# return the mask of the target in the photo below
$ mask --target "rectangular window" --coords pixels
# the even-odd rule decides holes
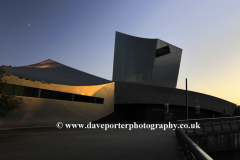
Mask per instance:
[[[3,89],[2,92],[8,92],[8,94],[13,94],[17,96],[35,97],[42,98],[56,99],[63,100],[74,101],[90,103],[96,103],[103,104],[104,102],[104,98],[90,97],[92,96],[78,95],[69,93],[53,91],[48,90],[22,86],[14,85],[4,83],[0,85]]]
[[[50,91],[50,99],[58,99],[58,92],[56,91]]]
[[[24,96],[31,97],[35,96],[34,95],[34,88],[29,87],[25,87],[24,92]]]
[[[23,96],[24,92],[24,87],[23,86],[19,86],[15,85],[14,88],[14,95],[19,96]]]
[[[82,96],[82,102],[86,102],[90,103],[90,97],[86,96]]]
[[[50,91],[49,90],[41,89],[41,98],[50,98]]]
[[[69,93],[67,93],[67,99],[66,100],[72,101],[73,94]]]
[[[41,93],[41,89],[35,88],[33,90],[33,97],[36,97],[40,98]]]
[[[64,93],[62,92],[58,92],[58,94],[57,99],[62,100],[64,100]]]
[[[72,101],[72,96],[74,95],[70,93],[58,92],[58,98],[56,99],[63,100],[67,100]]]
[[[99,98],[87,96],[79,95],[74,95],[74,101],[84,102],[91,103],[96,103],[103,104],[104,103],[104,99],[103,98]]]
[[[96,103],[103,104],[104,102],[104,98],[97,98]]]
[[[172,53],[171,52],[169,46],[165,46],[165,47],[160,48],[156,50],[156,56],[154,57],[159,57],[164,55]]]
[[[90,97],[90,103],[96,103],[96,97]]]
[[[1,93],[0,94],[4,94],[2,93],[13,95],[13,91],[14,85],[3,83],[2,83],[0,87],[1,87],[0,90]]]
[[[78,101],[81,102],[82,96],[83,95],[74,95],[74,101]]]
[[[6,90],[8,94],[13,95],[13,93],[14,85],[10,84],[8,84]]]

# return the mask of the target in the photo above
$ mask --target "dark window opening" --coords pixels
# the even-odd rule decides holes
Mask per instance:
[[[54,91],[29,87],[14,85],[4,83],[0,85],[0,94],[4,92],[4,93],[8,92],[8,94],[13,94],[17,96],[36,97],[40,98],[55,99],[61,100],[74,101],[90,103],[94,103],[103,104],[104,102],[104,98],[100,98],[82,95],[80,95],[69,93]]]
[[[58,92],[58,98],[56,99],[63,100],[67,100],[71,101],[72,100],[72,96],[73,94],[61,92]]]
[[[84,96],[80,95],[74,95],[74,101],[77,101],[82,102],[83,97],[82,99],[82,97]]]
[[[2,93],[9,94],[13,94],[14,85],[3,83],[1,87],[3,88],[1,88],[2,92]]]
[[[156,50],[156,57],[158,57],[171,53],[170,50],[169,46],[165,46],[165,47],[160,48]]]
[[[86,96],[82,96],[82,102],[90,102],[90,97]]]
[[[19,96],[23,96],[24,92],[24,87],[23,86],[19,86],[15,85],[14,88],[14,95]]]
[[[96,103],[96,97],[91,97],[90,99],[90,103]]]
[[[58,99],[58,98],[57,95],[58,97],[58,92],[56,91],[51,91],[50,95],[50,99]]]
[[[40,98],[41,92],[41,90],[36,88],[34,88],[33,93],[33,97],[37,97]]]
[[[41,98],[50,98],[50,90],[41,89]]]
[[[29,87],[25,87],[24,92],[24,96],[31,97],[35,96],[34,95],[34,88]]]
[[[97,98],[96,103],[103,104],[104,102],[104,98]]]
[[[104,100],[104,98],[99,98],[87,96],[79,95],[74,95],[74,101],[84,102],[91,103],[96,103],[103,104]]]

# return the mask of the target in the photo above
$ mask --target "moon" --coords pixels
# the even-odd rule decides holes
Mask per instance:
[[[30,24],[27,25],[30,26]]]

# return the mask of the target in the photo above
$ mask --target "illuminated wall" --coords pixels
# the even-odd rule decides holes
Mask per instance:
[[[114,111],[114,82],[100,85],[86,86],[74,86],[55,84],[36,81],[28,80],[11,75],[9,75],[4,77],[4,80],[7,80],[7,83],[20,86],[30,87],[59,92],[64,93],[69,93],[77,95],[81,95],[85,96],[103,98],[104,100],[103,104],[99,103],[91,103],[75,101],[43,98],[34,97],[16,96],[23,99],[23,103],[19,109],[12,111],[8,117],[4,117],[0,118],[0,127],[3,128],[22,127],[51,126],[55,126],[57,122],[70,123],[86,123],[94,121],[106,116]]]

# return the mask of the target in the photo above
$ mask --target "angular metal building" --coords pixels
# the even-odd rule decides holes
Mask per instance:
[[[179,70],[182,52],[182,49],[179,48],[163,41],[158,39],[152,39],[140,38],[128,35],[116,31],[115,45],[114,56],[113,81],[120,81],[131,82],[156,85],[176,88]]]
[[[182,49],[158,39],[149,39],[131,36],[116,31],[115,42],[113,76],[113,80],[115,83],[115,98],[114,102],[115,106],[114,111],[105,121],[150,121],[162,121],[165,115],[164,104],[167,103],[170,105],[170,111],[176,119],[187,119],[186,98],[185,90],[176,89],[181,58],[182,53]],[[188,94],[188,99],[189,113],[188,118],[212,117],[213,115],[218,116],[222,116],[224,106],[228,106],[228,115],[232,115],[235,108],[235,104],[219,98],[195,92],[189,91]],[[196,100],[201,108],[201,114],[196,116],[195,112]]]
[[[186,119],[186,100],[185,90],[177,89],[176,87],[181,59],[182,49],[158,39],[152,39],[140,38],[116,32],[114,56],[113,77],[113,82],[72,68],[51,60],[47,60],[42,62],[31,65],[19,67],[4,67],[6,73],[3,79],[7,81],[6,85],[10,90],[11,94],[23,99],[23,103],[20,108],[10,112],[9,117],[0,118],[0,128],[28,127],[45,126],[55,126],[57,122],[70,123],[107,122],[118,122],[133,121],[150,122],[163,121],[165,112],[164,107],[164,103],[169,103],[169,112],[173,113],[175,120],[180,119]],[[235,104],[219,98],[200,93],[189,91],[188,94],[189,118],[211,117],[213,114],[217,117],[222,115],[223,106],[227,106],[227,115],[232,115],[235,108]],[[193,112],[196,105],[196,99],[201,107],[201,112],[199,116]]]

